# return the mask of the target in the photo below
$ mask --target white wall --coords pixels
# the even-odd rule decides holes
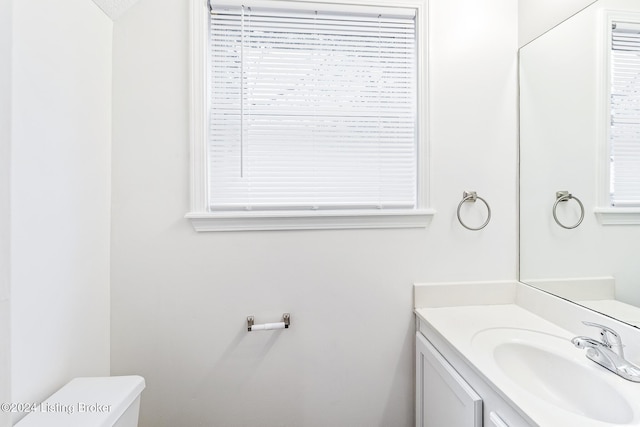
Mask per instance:
[[[587,6],[595,2],[597,0],[518,0],[519,16],[518,28],[519,36],[519,46],[523,46],[529,42],[553,27]]]
[[[13,47],[11,187],[11,265],[12,397],[13,402],[38,402],[74,376],[109,374],[109,286],[111,71],[112,23],[91,1],[83,0],[13,2]]]
[[[140,373],[147,379],[141,412],[141,426],[282,425],[329,426],[378,425],[409,426],[414,424],[414,335],[412,285],[414,281],[495,280],[516,278],[517,5],[509,0],[431,0],[431,41],[431,165],[433,206],[438,212],[428,229],[195,233],[184,216],[189,207],[188,50],[188,1],[141,0],[114,24],[113,79],[112,317],[111,361],[113,374]],[[494,218],[484,231],[471,232],[458,225],[455,212],[464,190],[475,190],[491,204]],[[246,316],[255,315],[258,322],[278,321],[283,312],[292,312],[292,327],[284,332],[246,333]]]
[[[600,34],[595,30],[601,22],[601,10],[605,8],[616,10],[640,10],[640,6],[636,0],[601,0],[521,49],[521,215],[521,277],[524,282],[536,279],[612,276],[616,277],[616,298],[630,304],[640,305],[637,278],[640,274],[640,265],[636,260],[640,244],[640,227],[632,225],[601,226],[593,212],[598,205],[598,196],[602,183],[598,174],[599,162],[606,161],[601,157],[603,144],[596,125],[599,118],[597,88],[600,83],[598,65],[604,66],[599,61],[598,51]],[[552,212],[556,190],[568,190],[583,202],[585,209],[585,219],[579,227],[573,230],[562,229],[553,221]],[[566,224],[574,224],[578,218],[579,206],[572,201],[559,205],[557,212]]]
[[[0,393],[0,402],[11,402],[10,393],[10,287],[10,267],[11,263],[10,244],[10,205],[11,135],[11,80],[12,0],[0,0],[0,350]],[[11,418],[10,413],[0,412],[0,427],[10,426]]]

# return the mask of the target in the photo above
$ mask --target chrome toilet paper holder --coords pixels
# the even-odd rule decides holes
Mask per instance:
[[[290,313],[284,313],[282,317],[282,322],[259,324],[255,324],[254,321],[255,321],[254,316],[247,316],[247,326],[248,332],[259,330],[267,330],[284,329],[288,329],[290,325]]]

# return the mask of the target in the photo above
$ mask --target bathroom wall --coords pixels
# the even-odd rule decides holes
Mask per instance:
[[[519,16],[518,29],[519,37],[519,46],[523,46],[538,36],[587,6],[595,2],[597,0],[564,0],[560,1],[554,0],[518,0]]]
[[[516,278],[517,4],[509,0],[430,0],[430,165],[432,206],[438,211],[427,229],[396,229],[196,233],[184,216],[189,207],[189,79],[188,2],[173,0],[141,0],[114,23],[113,66],[112,240],[111,263],[112,302],[111,349],[112,374],[140,373],[148,380],[141,407],[141,427],[273,425],[320,426],[410,426],[414,424],[414,330],[412,284],[417,281],[495,280]],[[455,212],[464,190],[475,190],[490,203],[494,217],[483,232],[466,231],[457,221]],[[257,322],[277,321],[285,311],[292,314],[292,327],[286,331],[246,333],[246,316],[254,315]],[[468,221],[479,220],[470,208]]]
[[[10,327],[10,265],[11,261],[10,250],[10,173],[11,161],[10,156],[11,146],[11,58],[12,22],[11,18],[12,0],[0,0],[0,350],[0,402],[6,402],[10,401]],[[0,427],[7,427],[11,425],[11,413],[0,412]]]
[[[38,402],[75,376],[109,374],[110,154],[111,118],[111,60],[112,22],[89,0],[13,1],[13,16],[11,187],[11,309],[12,402]],[[0,76],[4,76],[4,37],[0,37],[3,51]],[[4,110],[6,101],[2,95],[0,109]],[[5,89],[5,79],[0,79],[0,88]],[[3,22],[0,26],[3,36],[6,29]]]

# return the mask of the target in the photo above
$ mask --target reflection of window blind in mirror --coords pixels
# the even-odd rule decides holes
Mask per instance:
[[[621,207],[630,206],[640,206],[640,23],[614,22],[612,28],[610,104],[611,108],[610,133],[610,142],[611,166],[610,173],[611,205]]]
[[[417,54],[415,10],[315,4],[316,10],[304,2],[257,2],[270,7],[249,7],[251,2],[244,6],[221,6],[214,3],[211,18],[209,171],[210,187],[209,201],[211,210],[415,208],[416,204],[417,180]]]

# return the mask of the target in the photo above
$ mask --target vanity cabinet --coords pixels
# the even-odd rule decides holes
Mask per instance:
[[[529,427],[537,425],[527,419],[526,415],[510,404],[500,391],[491,385],[436,332],[423,319],[418,319],[416,338],[416,427]]]
[[[438,352],[421,334],[417,332],[416,337],[416,425],[420,427],[456,426],[463,427],[482,427],[482,399]]]

